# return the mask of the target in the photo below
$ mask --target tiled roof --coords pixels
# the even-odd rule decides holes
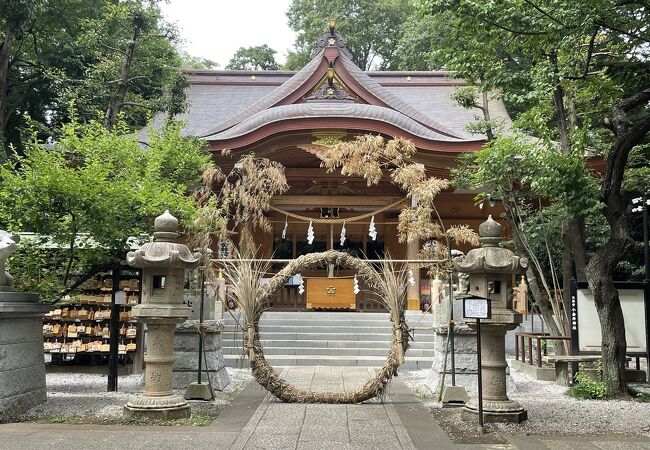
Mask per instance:
[[[466,84],[462,80],[454,79],[451,72],[363,72],[342,49],[335,46],[322,48],[303,69],[297,72],[279,71],[231,71],[189,70],[190,86],[187,92],[188,110],[176,118],[185,122],[184,133],[199,136],[211,141],[218,141],[240,137],[263,126],[285,120],[310,118],[360,118],[388,123],[421,138],[445,142],[474,142],[483,140],[486,136],[469,134],[465,127],[480,116],[480,111],[461,108],[449,98],[457,86]],[[325,101],[291,104],[323,77],[326,72],[328,63],[332,63],[337,74],[347,80],[348,87],[361,98],[359,103],[345,103]],[[502,119],[507,129],[511,123],[503,102],[491,99],[490,110],[492,117]],[[163,122],[165,115],[154,117],[154,126]],[[146,142],[146,129],[140,131],[139,138]]]
[[[394,125],[407,132],[424,139],[443,141],[458,142],[458,140],[436,132],[424,126],[404,114],[389,108],[373,105],[354,103],[301,103],[289,105],[278,106],[261,111],[248,118],[236,125],[219,133],[207,136],[208,140],[224,140],[243,136],[264,126],[286,120],[309,118],[360,118],[382,122]]]

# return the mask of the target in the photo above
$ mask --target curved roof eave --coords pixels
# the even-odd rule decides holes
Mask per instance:
[[[462,139],[457,133],[432,119],[414,108],[384,87],[362,70],[349,58],[342,54],[340,58],[346,71],[350,74],[351,79],[342,78],[348,83],[357,82],[363,88],[387,106],[394,109],[427,127],[453,138]]]
[[[313,75],[324,60],[322,56],[325,50],[321,50],[308,64],[280,86],[269,93],[254,104],[237,115],[198,137],[205,138],[237,125],[237,124],[258,113],[272,107],[302,85]]]
[[[307,119],[335,119],[364,120],[384,123],[411,135],[426,141],[440,142],[454,144],[483,142],[483,139],[455,139],[436,132],[424,126],[406,115],[394,110],[381,106],[353,103],[303,103],[279,106],[259,112],[246,120],[226,130],[204,137],[210,141],[229,141],[244,137],[264,127],[283,122]]]

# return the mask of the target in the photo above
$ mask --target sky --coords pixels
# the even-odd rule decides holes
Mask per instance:
[[[292,0],[170,0],[168,4],[161,1],[160,5],[168,21],[177,25],[184,41],[184,50],[193,56],[206,58],[218,63],[220,68],[224,68],[238,48],[266,44],[276,51],[276,59],[280,64],[284,63],[288,49],[292,48],[295,40],[295,34],[288,26],[286,12]]]

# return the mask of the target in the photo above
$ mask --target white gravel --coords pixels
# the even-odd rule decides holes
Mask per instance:
[[[80,418],[115,419],[122,417],[123,407],[134,395],[143,392],[143,375],[120,376],[118,382],[118,392],[106,392],[107,380],[106,375],[81,373],[68,373],[50,373],[46,375],[47,391],[47,402],[33,408],[17,419],[21,421],[34,420],[49,420],[66,417]],[[229,403],[236,393],[244,387],[251,377],[250,370],[227,368],[231,381],[224,391],[216,393],[216,399],[211,402],[190,401],[196,410],[207,411]],[[177,394],[182,395],[184,391],[177,391]]]
[[[538,381],[527,375],[511,369],[510,373],[517,387],[516,392],[509,394],[510,398],[519,402],[528,412],[528,420],[521,424],[495,424],[496,431],[508,433],[543,435],[621,435],[644,437],[650,437],[650,403],[643,403],[635,401],[607,400],[579,400],[566,395],[567,388],[551,382]],[[436,402],[431,391],[427,385],[428,370],[416,370],[399,375],[421,399],[428,408],[442,408],[441,403]]]

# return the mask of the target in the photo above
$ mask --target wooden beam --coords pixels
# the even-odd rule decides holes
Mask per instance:
[[[299,206],[307,208],[334,207],[346,208],[347,207],[383,207],[398,201],[400,197],[391,196],[351,195],[283,195],[272,198],[272,204],[277,207],[292,207]]]

